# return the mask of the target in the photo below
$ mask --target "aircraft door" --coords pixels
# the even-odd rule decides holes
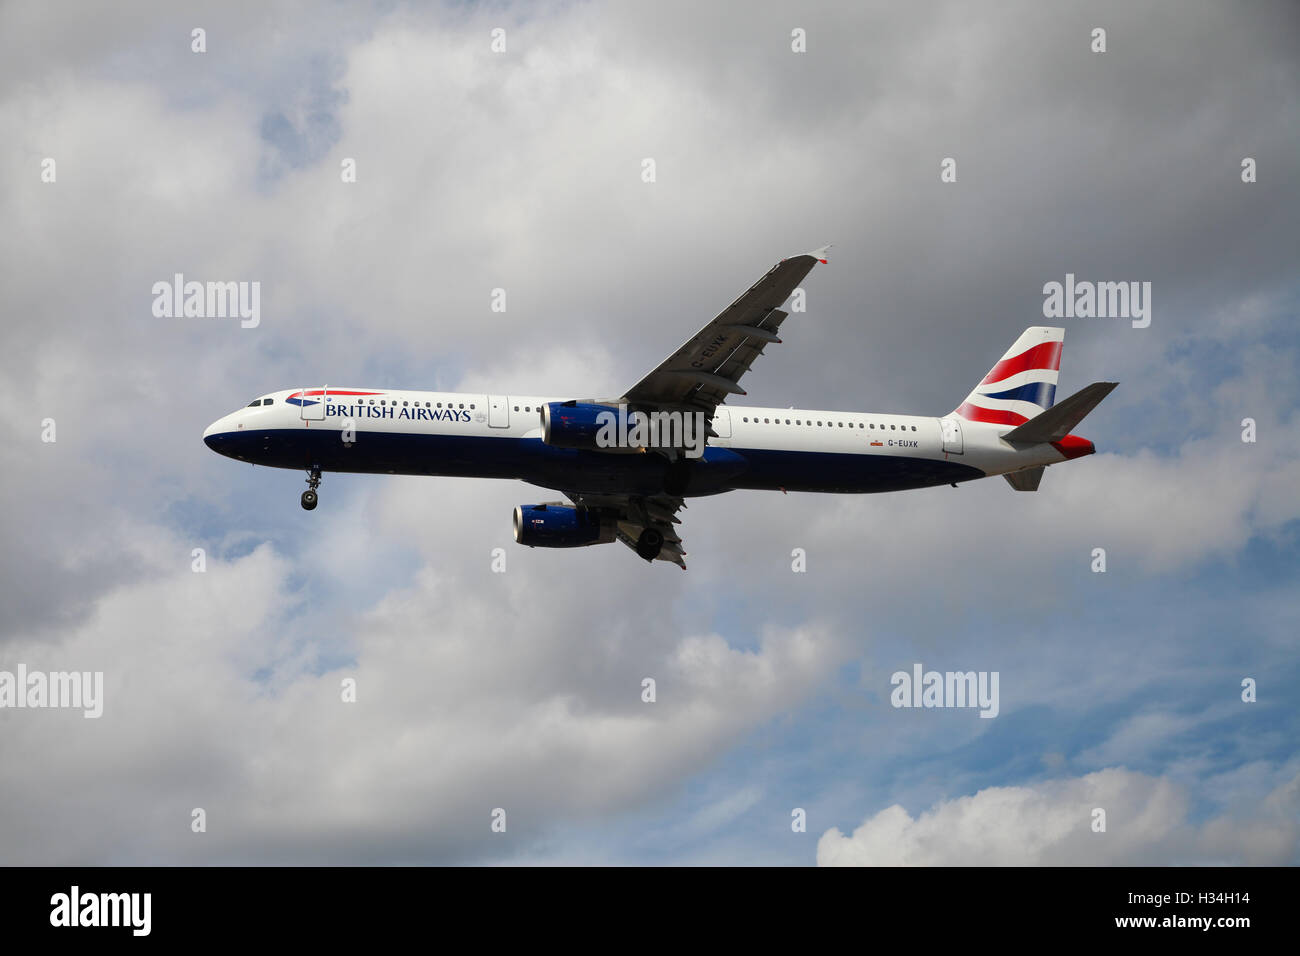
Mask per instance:
[[[956,454],[963,454],[963,438],[959,419],[952,417],[940,419],[942,434],[942,448],[945,453]]]
[[[732,429],[730,411],[724,407],[718,407],[712,420],[711,425],[718,438],[723,439],[729,439],[732,434]]]
[[[323,421],[325,417],[325,400],[327,392],[327,385],[318,389],[310,388],[304,388],[297,393],[297,397],[300,408],[300,415],[303,421]]]
[[[496,428],[505,428],[509,426],[509,396],[491,395],[488,397],[489,413],[489,427]]]

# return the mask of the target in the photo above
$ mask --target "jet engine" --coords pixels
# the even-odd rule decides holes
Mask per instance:
[[[565,548],[586,546],[614,541],[617,529],[617,521],[613,515],[597,509],[585,508],[563,503],[549,503],[517,506],[514,511],[514,533],[516,542],[531,547]]]
[[[619,418],[626,418],[626,412],[621,417],[619,407],[599,404],[571,402],[554,402],[542,406],[543,440],[546,444],[561,448],[588,450],[617,451],[616,447],[603,448],[597,442],[598,432],[609,423],[626,431],[626,426]]]

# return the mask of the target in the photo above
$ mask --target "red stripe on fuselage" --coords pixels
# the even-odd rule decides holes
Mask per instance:
[[[1061,352],[1063,343],[1058,341],[1042,343],[1029,349],[1017,356],[1000,361],[989,373],[980,385],[991,384],[1002,381],[1018,373],[1030,370],[1048,370],[1059,371]]]
[[[332,396],[336,395],[355,396],[368,396],[386,394],[382,392],[358,391],[349,391],[326,389],[317,389],[294,393],[289,398],[299,398],[309,396],[314,396],[325,395]]]

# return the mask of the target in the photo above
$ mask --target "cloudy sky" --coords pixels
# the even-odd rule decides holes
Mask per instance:
[[[15,0],[0,7],[1,474],[0,669],[103,671],[104,713],[0,709],[0,863],[1294,864],[1300,861],[1300,593],[1300,270],[1300,16],[1289,3],[716,4],[48,4]],[[199,439],[206,424],[270,390],[322,383],[584,396],[621,393],[777,261],[831,241],[832,257],[806,280],[807,306],[745,381],[753,403],[941,415],[952,409],[1026,326],[1044,323],[1043,284],[1078,278],[1152,283],[1152,323],[1067,318],[1061,394],[1101,379],[1122,384],[1082,427],[1099,454],[1048,471],[1038,494],[1016,494],[1001,481],[859,498],[744,492],[694,503],[684,518],[691,570],[645,564],[617,545],[566,552],[521,549],[511,541],[511,508],[548,494],[515,482],[326,475],[316,512],[298,508],[303,476],[218,458]],[[892,708],[890,674],[914,666],[1000,673],[1000,713]],[[261,282],[261,323],[155,317],[151,287],[175,275]],[[507,289],[507,312],[490,310],[492,289]]]

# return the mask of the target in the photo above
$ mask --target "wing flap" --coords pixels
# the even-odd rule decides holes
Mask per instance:
[[[779,308],[816,264],[824,261],[828,245],[811,253],[782,260],[660,365],[629,390],[620,400],[632,405],[699,409],[711,414],[730,394],[745,394],[738,382],[768,345],[781,343],[777,332],[788,313]]]
[[[687,506],[682,498],[665,495],[639,496],[566,492],[571,502],[585,507],[612,510],[618,513],[616,539],[635,551],[641,532],[651,527],[663,534],[663,546],[656,560],[674,563],[685,570],[685,551],[682,540],[675,526],[681,524],[676,514]]]

